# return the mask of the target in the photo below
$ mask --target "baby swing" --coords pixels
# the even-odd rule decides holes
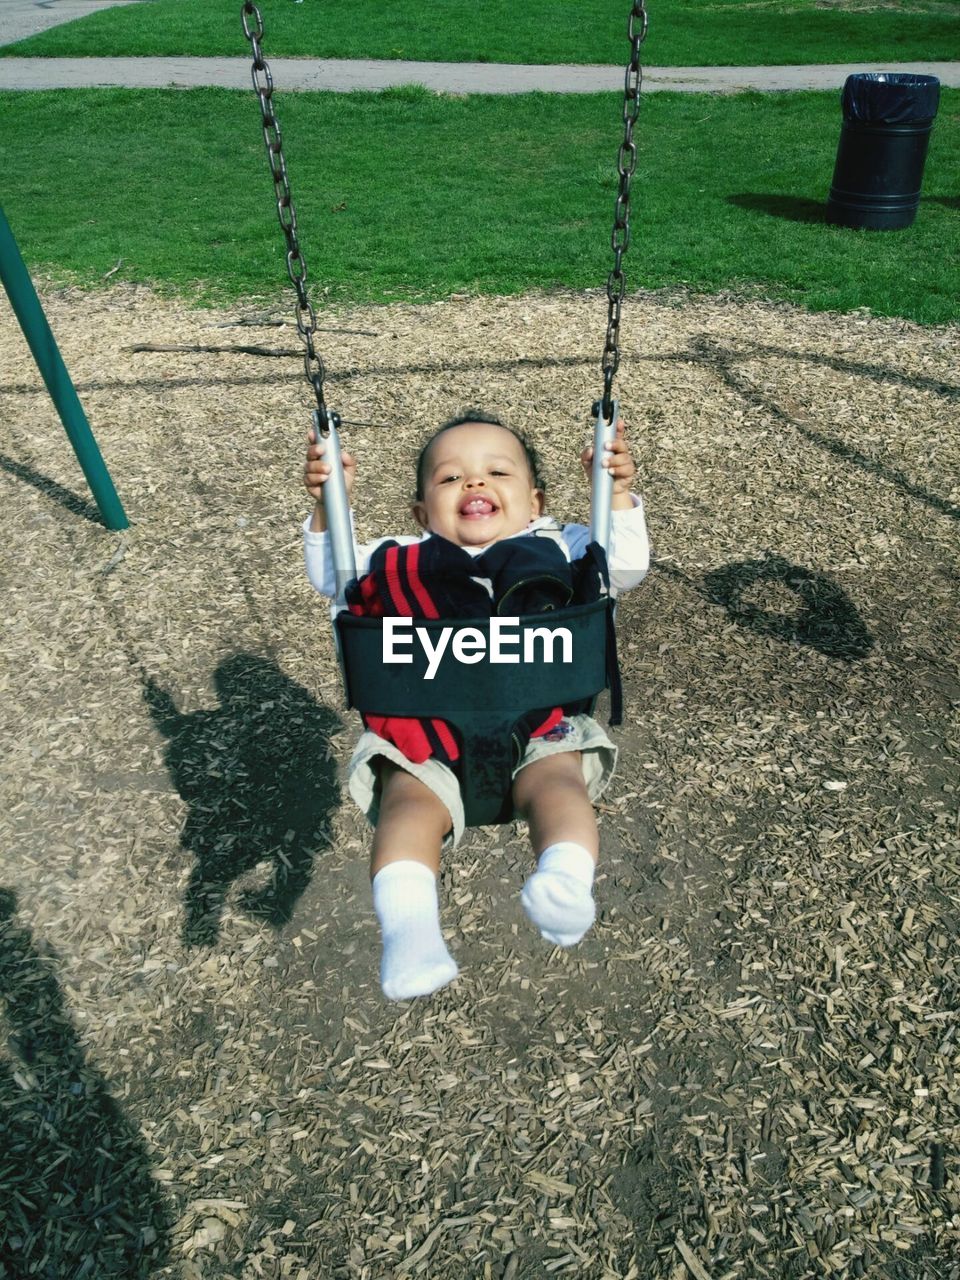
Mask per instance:
[[[521,616],[517,625],[519,652],[526,652],[526,636],[543,630],[546,618],[570,632],[572,662],[507,665],[490,662],[490,618],[458,619],[482,635],[481,657],[466,674],[448,646],[428,682],[425,646],[411,646],[412,663],[390,664],[383,661],[383,620],[345,612],[344,590],[356,573],[348,500],[340,460],[339,415],[324,404],[324,365],[315,347],[316,317],[306,291],[307,270],[298,241],[296,217],[283,154],[280,127],[273,106],[273,79],[261,51],[262,18],[252,0],[242,4],[243,29],[253,55],[252,80],[260,102],[264,138],[276,196],[279,221],[285,237],[287,270],[297,295],[296,324],[305,344],[305,374],[315,393],[314,427],[333,469],[324,493],[337,585],[335,622],[347,704],[364,714],[443,719],[458,728],[462,739],[460,773],[467,826],[499,823],[510,819],[514,726],[532,708],[593,702],[603,689],[611,689],[611,724],[620,723],[620,691],[613,623],[614,603],[608,594],[591,603],[566,607],[551,613]],[[621,261],[630,244],[629,208],[630,186],[638,155],[632,132],[639,113],[641,84],[640,47],[648,30],[644,0],[633,0],[627,30],[632,52],[626,69],[623,111],[624,137],[618,153],[619,184],[611,243],[615,261],[607,279],[608,321],[602,358],[603,396],[591,408],[595,418],[590,537],[606,552],[610,535],[612,478],[601,464],[605,444],[614,438],[619,408],[611,393],[619,361],[619,323],[626,282]],[[416,619],[417,630],[425,629],[434,651],[446,619]]]

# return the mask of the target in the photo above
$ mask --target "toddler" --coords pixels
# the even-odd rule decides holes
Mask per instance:
[[[387,998],[401,1000],[431,993],[450,982],[459,971],[441,935],[436,884],[442,848],[454,845],[463,832],[463,809],[457,777],[449,765],[434,757],[414,761],[392,741],[368,729],[361,736],[349,769],[349,792],[374,826],[371,866],[373,900],[382,933],[381,985]],[[366,573],[378,548],[442,538],[476,557],[503,540],[534,537],[551,541],[568,562],[579,558],[589,542],[589,530],[582,525],[561,525],[544,513],[544,487],[535,450],[522,436],[482,410],[471,410],[443,424],[428,440],[418,459],[413,515],[422,534],[377,540],[356,549],[357,574]],[[537,868],[525,883],[520,900],[529,918],[547,941],[567,948],[579,942],[594,921],[593,879],[600,845],[593,803],[612,777],[617,751],[601,727],[588,715],[558,716],[531,737],[513,775],[512,799],[515,815],[527,821]],[[613,477],[612,528],[608,554],[612,590],[619,592],[638,584],[649,567],[649,548],[641,498],[629,491],[635,468],[620,421],[604,462]],[[322,494],[331,468],[310,431],[303,482],[316,503],[304,526],[306,564],[310,581],[319,592],[332,597],[337,592]],[[344,452],[342,458],[348,494],[356,475],[356,459]],[[594,449],[586,448],[580,461],[589,475]]]

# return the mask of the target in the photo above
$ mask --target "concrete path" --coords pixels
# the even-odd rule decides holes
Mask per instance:
[[[268,60],[278,85],[284,92],[374,90],[413,82],[442,92],[504,94],[534,91],[577,93],[623,90],[624,69],[610,66],[546,66],[395,61],[329,60],[272,58]],[[28,90],[92,86],[173,87],[213,86],[250,90],[250,63],[247,59],[181,58],[0,58],[0,89]],[[839,64],[820,66],[645,68],[643,90],[734,93],[745,90],[778,91],[805,89],[840,90],[848,73],[868,71],[899,71],[937,75],[944,86],[960,87],[960,63],[916,63],[904,64]]]
[[[414,83],[442,92],[508,94],[534,91],[580,93],[621,90],[625,79],[623,66],[524,65],[365,60],[270,58],[270,67],[283,91],[331,91],[374,90]],[[250,90],[250,61],[246,58],[0,58],[0,89],[20,90],[112,86],[139,88],[211,86]],[[944,86],[960,87],[960,62],[918,63],[905,64],[842,64],[823,66],[732,67],[652,67],[644,69],[644,90],[732,93],[747,90],[840,89],[847,75],[857,71],[899,71],[937,75]],[[0,45],[8,44],[98,10],[146,0],[1,0]]]
[[[0,0],[0,45],[10,44],[99,10],[125,4],[141,2],[139,0]]]

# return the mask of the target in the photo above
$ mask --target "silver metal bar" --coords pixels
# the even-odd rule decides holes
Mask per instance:
[[[340,439],[335,425],[328,420],[328,429],[325,434],[321,429],[319,411],[314,411],[314,426],[318,442],[323,442],[325,460],[331,465],[331,473],[324,486],[324,505],[335,573],[336,592],[333,604],[337,612],[346,607],[344,591],[347,583],[357,576],[353,535],[350,518],[350,510],[342,463]]]
[[[607,551],[609,546],[611,525],[613,478],[608,469],[603,466],[605,451],[604,446],[614,440],[619,413],[619,402],[614,400],[609,421],[604,418],[602,403],[598,401],[593,443],[591,517],[590,540],[598,543]]]

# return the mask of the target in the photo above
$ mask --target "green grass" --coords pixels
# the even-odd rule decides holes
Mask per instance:
[[[625,34],[631,0],[422,0],[385,7],[376,0],[262,0],[266,56],[335,57],[543,63],[624,63],[629,50]],[[651,65],[728,65],[960,59],[960,8],[955,0],[896,0],[884,6],[849,0],[650,0],[651,28],[643,59]],[[242,56],[247,48],[240,25],[240,0],[154,0],[141,4],[98,12],[0,51],[0,55],[67,56]]]
[[[378,94],[291,95],[282,101],[281,121],[314,296],[359,301],[442,298],[454,292],[516,293],[535,287],[601,285],[609,270],[619,112],[615,95],[446,98],[411,87]],[[640,160],[634,184],[633,243],[626,259],[629,287],[751,291],[821,309],[866,308],[930,323],[960,319],[960,262],[955,251],[960,216],[955,178],[960,162],[960,91],[945,91],[931,145],[919,218],[909,230],[881,233],[834,228],[821,220],[840,128],[836,94],[650,95],[643,104]],[[0,95],[0,129],[18,145],[6,149],[4,210],[32,267],[92,283],[122,263],[112,278],[148,281],[189,294],[225,298],[278,293],[287,279],[254,96],[219,90],[167,91],[81,90]]]

